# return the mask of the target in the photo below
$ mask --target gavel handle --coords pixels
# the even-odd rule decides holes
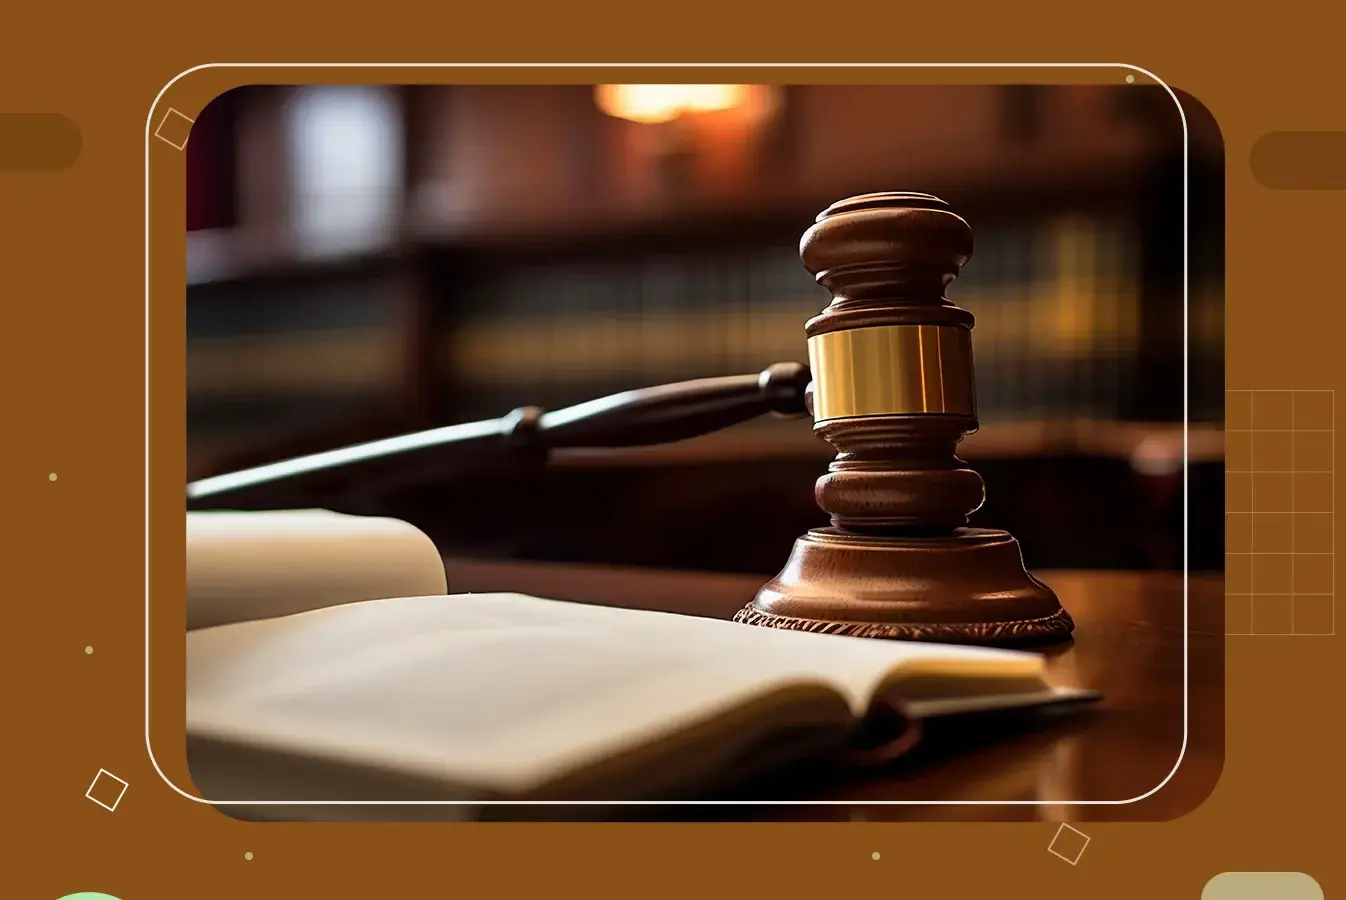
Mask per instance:
[[[340,473],[343,479],[377,471],[394,463],[400,468],[430,461],[441,467],[458,455],[520,453],[536,458],[556,449],[633,447],[670,442],[702,435],[770,413],[793,417],[808,413],[809,368],[799,363],[778,363],[755,375],[714,377],[639,389],[548,412],[535,407],[522,407],[501,418],[453,425],[352,446],[198,480],[187,485],[188,507],[211,507],[257,487],[283,481],[291,485]]]

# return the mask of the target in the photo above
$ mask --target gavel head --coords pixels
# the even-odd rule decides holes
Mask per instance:
[[[835,447],[838,455],[815,485],[815,500],[831,516],[831,527],[815,529],[799,539],[780,573],[735,618],[759,626],[879,638],[994,643],[1063,639],[1074,625],[1052,590],[1026,572],[1017,540],[1002,530],[966,527],[984,499],[983,480],[956,455],[957,443],[977,427],[971,335],[973,315],[951,304],[943,294],[972,255],[971,228],[939,198],[919,193],[877,193],[841,200],[819,215],[800,241],[803,264],[833,296],[831,304],[806,324],[813,382],[808,396],[816,433]]]
[[[805,267],[835,298],[833,312],[859,307],[869,302],[899,301],[918,304],[940,303],[944,289],[970,259],[973,247],[971,227],[942,200],[929,194],[904,192],[888,192],[862,195],[839,201],[821,213],[801,239],[800,254]]]
[[[807,323],[815,430],[841,452],[829,473],[817,483],[816,498],[835,526],[857,530],[962,526],[985,499],[981,478],[954,456],[957,442],[977,427],[971,332],[974,316],[948,302],[943,293],[972,255],[972,229],[940,199],[925,193],[866,194],[832,204],[803,235],[800,252],[804,265],[833,296],[832,304]]]

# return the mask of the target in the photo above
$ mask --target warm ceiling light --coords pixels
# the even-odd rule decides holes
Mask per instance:
[[[754,85],[716,85],[712,84],[656,85],[599,85],[596,89],[596,99],[599,106],[607,115],[644,123],[666,122],[688,113],[703,113],[734,109],[751,103],[755,99]]]

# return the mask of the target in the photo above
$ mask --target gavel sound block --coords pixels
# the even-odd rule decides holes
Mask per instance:
[[[852,197],[826,209],[801,239],[802,263],[835,298],[829,306],[806,324],[813,381],[807,397],[815,432],[837,449],[837,456],[815,487],[816,502],[831,517],[831,527],[816,529],[798,539],[784,568],[735,619],[751,625],[877,638],[995,644],[1063,640],[1073,632],[1073,621],[1052,590],[1026,572],[1018,542],[1006,531],[967,527],[969,518],[985,502],[984,481],[956,455],[957,443],[978,428],[971,338],[974,316],[948,302],[943,293],[972,255],[971,227],[936,196],[913,193],[882,193]]]

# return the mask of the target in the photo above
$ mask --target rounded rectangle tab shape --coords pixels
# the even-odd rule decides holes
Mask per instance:
[[[1206,885],[1201,894],[1201,900],[1324,900],[1324,893],[1314,878],[1301,872],[1225,872],[1214,877]]]
[[[0,113],[0,173],[55,173],[69,168],[79,158],[82,148],[82,136],[77,124],[65,115],[50,113]]]
[[[1259,183],[1272,190],[1346,190],[1346,131],[1276,131],[1261,135],[1250,152],[1250,165],[1254,176]]]

